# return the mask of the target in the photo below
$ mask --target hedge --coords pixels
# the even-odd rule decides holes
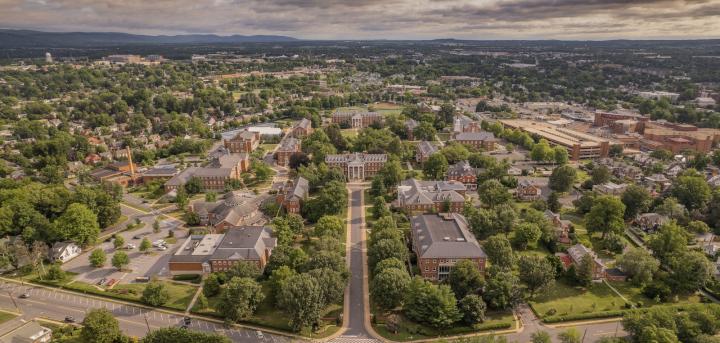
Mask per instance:
[[[620,317],[629,310],[615,310],[613,311],[608,311],[576,314],[564,315],[549,316],[542,319],[543,323],[554,323],[572,321],[586,320],[591,319],[598,319],[616,317]]]
[[[472,327],[478,331],[497,330],[508,329],[512,327],[513,323],[514,322],[499,322],[497,323],[493,323],[479,324]]]

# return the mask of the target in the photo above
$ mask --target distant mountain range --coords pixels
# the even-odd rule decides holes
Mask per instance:
[[[207,34],[173,35],[172,36],[164,35],[155,36],[108,32],[48,32],[24,30],[0,29],[0,48],[31,48],[52,47],[56,48],[71,47],[102,47],[126,45],[165,44],[225,44],[275,42],[287,42],[298,41],[298,39],[286,36],[268,35],[239,35],[223,36]]]

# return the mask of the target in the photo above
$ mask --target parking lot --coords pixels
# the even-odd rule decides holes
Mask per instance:
[[[94,268],[89,261],[89,257],[93,249],[86,251],[79,256],[65,263],[62,268],[66,271],[76,273],[75,280],[94,284],[103,279],[109,280],[114,279],[124,283],[132,282],[138,277],[169,276],[167,265],[170,257],[187,235],[187,231],[180,228],[181,223],[173,219],[160,220],[160,233],[153,233],[152,226],[156,216],[152,214],[137,216],[145,224],[143,228],[117,233],[125,239],[125,245],[134,245],[134,249],[121,249],[129,255],[130,264],[121,272],[111,265],[112,257],[116,251],[111,240],[100,243],[97,247],[105,251],[107,258],[105,266],[101,268]],[[152,242],[161,239],[167,240],[169,230],[173,230],[174,236],[178,243],[174,244],[167,244],[168,248],[163,251],[156,247],[152,247],[147,254],[138,249],[143,238],[147,238]]]

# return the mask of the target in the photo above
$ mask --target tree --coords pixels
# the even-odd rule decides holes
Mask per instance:
[[[317,197],[310,199],[303,208],[306,215],[305,217],[311,222],[315,222],[324,215],[336,215],[342,213],[343,209],[347,207],[348,199],[347,191],[344,184],[338,181],[333,180],[325,184],[325,185],[318,193]]]
[[[221,288],[219,279],[217,274],[211,272],[205,279],[203,286],[203,292],[206,297],[212,297],[220,293]]]
[[[52,226],[53,238],[57,240],[67,240],[72,241],[82,246],[92,245],[97,240],[100,230],[96,214],[89,209],[86,205],[78,203],[74,203],[69,205],[63,214],[55,220]]]
[[[694,220],[687,224],[687,230],[694,233],[704,234],[710,231],[709,227],[705,222],[697,220]]]
[[[581,343],[581,336],[579,332],[574,328],[570,328],[558,334],[558,337],[562,343]]]
[[[556,157],[554,155],[554,151],[549,145],[548,140],[541,139],[538,143],[534,145],[530,153],[530,156],[533,161],[539,161],[537,162],[552,160]]]
[[[559,201],[559,197],[558,193],[554,192],[551,192],[547,200],[547,206],[550,211],[555,212],[559,212],[562,207],[562,205]]]
[[[369,265],[373,267],[380,261],[390,258],[397,258],[398,260],[405,261],[408,256],[407,248],[403,242],[395,239],[381,239],[371,245],[367,252]]]
[[[62,270],[58,264],[53,264],[48,268],[46,274],[45,272],[45,277],[49,280],[62,280],[64,279],[66,275],[64,271]]]
[[[608,233],[612,232],[618,234],[622,234],[625,228],[625,223],[623,219],[625,211],[625,205],[616,197],[607,195],[596,198],[594,203],[589,213],[585,215],[585,221],[586,227],[589,233],[601,232],[604,239]]]
[[[221,292],[218,307],[218,311],[227,321],[235,322],[246,319],[253,315],[259,304],[261,304],[265,296],[260,285],[255,280],[245,277],[232,277],[227,283]]]
[[[568,152],[565,148],[560,146],[556,146],[553,150],[553,154],[555,163],[560,165],[564,165],[568,162],[569,158]]]
[[[549,186],[551,190],[555,191],[560,193],[569,191],[576,179],[576,170],[572,167],[568,165],[564,165],[553,169],[553,170],[549,179]]]
[[[113,245],[115,249],[119,249],[123,247],[125,244],[125,240],[121,235],[117,235],[116,233],[114,240],[113,241]]]
[[[455,297],[450,288],[446,285],[435,285],[419,277],[415,277],[411,281],[405,294],[403,310],[408,318],[417,322],[426,323],[433,327],[440,328],[448,327],[459,320],[461,316],[457,307]]]
[[[89,257],[89,261],[92,266],[96,268],[100,268],[104,266],[106,262],[106,255],[104,251],[99,248],[92,251]]]
[[[448,277],[447,281],[457,298],[461,299],[469,294],[473,294],[481,290],[484,285],[483,277],[478,268],[477,264],[471,260],[460,260],[455,265]]]
[[[153,231],[155,233],[159,233],[160,231],[160,224],[158,220],[155,220],[152,225]]]
[[[551,335],[544,331],[536,331],[531,335],[532,343],[552,343],[552,340]]]
[[[594,167],[591,172],[591,180],[594,185],[598,185],[607,183],[610,179],[611,174],[609,169],[604,165],[600,165]]]
[[[420,140],[433,141],[435,138],[436,130],[430,122],[423,121],[415,128],[413,132],[415,139]]]
[[[510,271],[505,271],[498,268],[491,268],[489,271],[489,277],[483,294],[483,298],[490,307],[494,309],[507,309],[517,304],[521,298],[521,291],[518,285],[520,280]]]
[[[473,294],[469,294],[461,299],[458,304],[459,311],[461,312],[464,322],[471,325],[484,322],[485,318],[485,313],[487,306],[480,296]]]
[[[293,276],[286,281],[281,290],[278,301],[281,307],[288,311],[290,315],[290,325],[293,330],[297,332],[304,328],[312,325],[318,322],[320,316],[322,297],[321,290],[317,280],[311,276],[306,274],[299,274]]]
[[[528,290],[532,299],[537,291],[545,289],[554,283],[555,277],[555,268],[547,259],[534,255],[522,257],[519,261],[519,280],[526,284]]]
[[[385,268],[378,272],[375,276],[372,281],[371,295],[374,302],[383,308],[389,310],[393,309],[401,305],[402,301],[410,282],[410,277],[405,269],[389,268]]]
[[[164,305],[170,299],[170,295],[164,284],[157,281],[153,281],[148,283],[143,291],[141,299],[143,303],[155,307]]]
[[[343,220],[337,216],[332,215],[330,216],[324,216],[319,219],[316,224],[314,230],[314,234],[319,237],[327,235],[334,237],[340,237],[345,229],[345,224]]]
[[[511,199],[511,195],[508,191],[499,181],[494,179],[490,179],[483,182],[478,186],[478,192],[480,199],[482,203],[491,208],[493,208],[501,204],[508,203]]]
[[[430,179],[440,180],[444,178],[449,166],[448,162],[446,158],[443,154],[436,153],[431,155],[428,159],[423,165],[423,172],[426,177]]]
[[[231,343],[229,338],[219,334],[188,330],[178,327],[169,327],[167,328],[162,328],[152,331],[141,340],[141,343],[222,343]]]
[[[199,194],[202,190],[202,181],[197,177],[190,177],[187,181],[184,186],[185,191],[190,195]]]
[[[696,251],[683,251],[671,257],[669,263],[671,271],[669,281],[673,290],[682,294],[687,294],[695,291],[700,288],[704,287],[712,278],[715,271],[714,264],[707,259],[702,252]]]
[[[286,217],[287,222],[290,229],[295,235],[301,234],[304,230],[304,220],[300,215],[293,213],[289,213]]]
[[[542,232],[538,225],[533,223],[525,222],[516,225],[515,231],[514,244],[521,250],[525,250],[529,245],[533,245],[537,243],[541,236]]]
[[[139,249],[139,251],[146,253],[151,249],[152,245],[152,244],[148,238],[146,237],[144,238],[143,238],[138,249]]]
[[[325,307],[331,304],[342,302],[347,279],[346,278],[345,268],[341,271],[332,268],[325,267],[321,268],[314,268],[307,273],[317,280],[320,287],[321,295],[321,307]]]
[[[594,274],[595,262],[590,254],[586,254],[582,259],[580,263],[576,269],[576,281],[582,286],[586,287],[590,286],[594,278]]]
[[[489,237],[483,246],[488,256],[488,259],[491,264],[499,267],[500,268],[508,270],[512,268],[515,262],[514,254],[510,243],[505,235],[496,235]]]
[[[575,206],[576,211],[580,214],[584,214],[588,213],[591,209],[594,203],[596,198],[600,195],[593,191],[589,191],[583,193],[579,198],[573,201],[573,205]]]
[[[127,266],[129,263],[129,259],[128,255],[124,252],[122,251],[117,251],[113,256],[112,261],[111,259],[112,266],[118,269],[119,270],[123,270],[123,267]]]
[[[646,212],[652,203],[652,198],[649,192],[646,188],[633,184],[632,183],[623,193],[621,199],[622,202],[625,206],[625,218],[628,219],[635,218],[639,214]]]
[[[658,229],[656,233],[647,240],[647,246],[652,250],[653,254],[663,262],[667,263],[672,255],[687,251],[688,233],[682,227],[678,226],[676,222],[672,221],[664,224]]]
[[[403,271],[407,271],[406,267],[404,262],[396,258],[390,258],[383,260],[376,264],[373,271],[374,275],[380,274],[383,270],[388,269],[395,268]]]
[[[110,311],[104,308],[99,309],[92,309],[88,311],[82,323],[82,328],[80,332],[80,337],[84,342],[105,343],[114,343],[118,338],[122,337],[118,322]]]
[[[284,286],[288,279],[297,274],[295,271],[287,266],[281,266],[274,270],[268,279],[268,283],[270,287],[270,291],[269,296],[277,302],[278,296],[280,293],[283,286]]]
[[[273,271],[281,266],[287,266],[294,270],[299,271],[300,268],[306,264],[308,257],[306,253],[302,249],[285,245],[280,245],[274,249],[272,254],[264,270],[265,275],[267,276],[271,275]]]
[[[659,270],[660,264],[650,253],[643,249],[634,248],[629,250],[618,258],[615,264],[630,277],[633,284],[638,285],[644,285],[651,282],[655,273]]]
[[[227,276],[230,278],[236,277],[241,278],[249,278],[254,279],[258,278],[261,274],[261,270],[255,262],[251,261],[241,261],[234,262],[232,265],[226,272]]]
[[[695,171],[691,169],[686,171],[674,181],[671,190],[671,194],[690,211],[697,209],[704,209],[711,197],[711,190],[705,179],[701,176],[688,173],[690,171]]]

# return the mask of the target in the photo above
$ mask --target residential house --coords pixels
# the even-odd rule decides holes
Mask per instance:
[[[665,175],[661,174],[654,174],[643,178],[646,185],[653,188],[653,189],[657,189],[662,192],[670,187],[672,183],[670,181]]]
[[[597,192],[601,194],[618,196],[622,194],[626,190],[628,186],[627,184],[618,184],[611,182],[607,182],[599,185],[593,185],[593,191]]]
[[[301,142],[299,139],[292,137],[286,137],[281,143],[275,154],[276,161],[279,166],[285,167],[289,165],[290,157],[294,154],[301,152]]]
[[[464,209],[466,186],[460,182],[456,181],[421,181],[414,178],[402,181],[398,188],[398,192],[397,199],[394,206],[405,210],[409,212],[451,212],[460,213]]]
[[[172,275],[185,274],[206,274],[214,272],[228,271],[233,265],[241,261],[254,263],[262,270],[268,262],[273,250],[277,245],[277,239],[273,237],[271,228],[267,226],[243,226],[227,228],[224,234],[193,235],[186,239],[171,257],[167,267]]]
[[[329,155],[325,156],[325,161],[328,166],[332,168],[339,168],[349,181],[359,181],[373,178],[387,161],[387,154],[352,153],[343,154]]]
[[[431,155],[439,151],[437,147],[431,143],[427,141],[422,141],[417,145],[416,152],[416,162],[423,163],[427,161]]]
[[[52,247],[50,254],[51,260],[57,262],[64,263],[81,254],[83,250],[78,245],[72,242],[55,242]]]
[[[462,183],[470,190],[477,190],[477,170],[471,166],[467,160],[463,161],[459,161],[448,168],[446,179],[452,181],[457,181]]]
[[[477,267],[480,272],[484,272],[487,258],[486,254],[474,236],[470,231],[468,223],[465,217],[457,213],[444,213],[442,214],[426,214],[411,217],[411,233],[413,249],[417,257],[418,267],[423,278],[433,281],[443,281],[447,278],[457,262],[464,260],[471,260]]]
[[[295,180],[287,180],[278,191],[276,201],[284,208],[287,213],[292,213],[299,214],[303,203],[307,198],[309,194],[309,181],[302,177],[299,177]]]
[[[521,200],[525,201],[529,201],[536,200],[540,198],[542,194],[542,188],[531,181],[532,180],[524,179],[519,181],[516,190],[516,197]]]
[[[263,199],[251,192],[241,191],[234,191],[226,193],[221,200],[210,202],[201,201],[190,204],[190,211],[197,214],[200,220],[200,224],[213,227],[215,232],[221,232],[230,227],[265,224],[266,220],[259,207]]]
[[[568,220],[562,220],[559,214],[553,212],[547,209],[544,213],[547,220],[548,219],[555,229],[555,236],[558,243],[566,244],[570,244],[571,240],[569,236],[570,228],[572,227],[572,223]]]
[[[593,263],[592,274],[593,280],[599,280],[605,278],[605,266],[601,260],[597,256],[595,252],[590,249],[579,243],[567,249],[568,254],[572,260],[573,264],[577,267],[582,263],[585,256],[590,256]]]

